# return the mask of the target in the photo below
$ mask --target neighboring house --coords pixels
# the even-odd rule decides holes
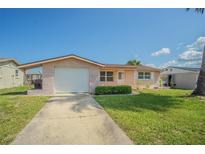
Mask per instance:
[[[195,89],[196,87],[198,77],[200,69],[201,68],[196,68],[178,67],[174,67],[170,66],[162,70],[161,75],[161,77],[164,82],[164,86],[167,86],[175,88],[184,89]]]
[[[15,59],[5,58],[0,58],[0,89],[5,88],[15,87],[23,85],[24,77],[24,75],[23,71],[18,68],[16,68],[20,65]]]
[[[115,85],[129,85],[135,88],[153,88],[159,86],[160,73],[159,69],[141,65],[137,66],[128,65],[104,64],[97,62],[71,54],[71,55],[48,59],[29,63],[20,66],[18,67],[24,71],[33,68],[38,67],[42,67],[42,90],[37,90],[29,91],[28,94],[41,94],[52,95],[57,93],[72,92],[85,92],[94,93],[96,86],[100,85],[104,86]]]

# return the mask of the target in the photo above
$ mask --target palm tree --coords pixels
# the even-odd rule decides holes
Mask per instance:
[[[203,54],[201,67],[199,75],[197,82],[197,86],[193,93],[193,94],[197,95],[201,95],[205,96],[205,46],[204,49]],[[204,12],[204,10],[205,8],[195,8],[195,11],[198,13],[203,14]],[[189,10],[191,9],[186,9]]]
[[[136,65],[134,66],[139,65],[140,65],[141,62],[135,59],[131,60],[130,60],[126,63],[129,65]]]
[[[201,95],[205,96],[205,46],[204,48],[203,55],[201,67],[197,83],[197,87],[194,91],[193,94],[200,95]]]
[[[205,8],[195,8],[195,11],[198,13],[203,14],[204,12],[204,10]],[[191,9],[189,8],[185,9],[188,11]]]

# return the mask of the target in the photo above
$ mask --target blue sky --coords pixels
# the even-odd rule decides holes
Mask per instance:
[[[104,63],[117,63],[124,64],[130,59],[138,59],[144,64],[160,67],[170,65],[195,67],[200,66],[200,61],[202,53],[202,47],[205,42],[205,15],[201,15],[197,14],[192,10],[188,12],[184,9],[0,9],[0,57],[11,57],[16,58],[19,62],[24,63],[42,59],[70,54],[74,54]]]

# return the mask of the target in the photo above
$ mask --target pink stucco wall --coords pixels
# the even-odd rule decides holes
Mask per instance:
[[[43,89],[43,93],[48,95],[53,94],[55,94],[55,87],[54,83],[55,68],[58,67],[76,68],[83,68],[88,69],[89,73],[89,92],[94,92],[95,87],[99,81],[99,77],[100,67],[96,65],[90,64],[73,58],[71,59],[63,60],[55,62],[49,63],[43,65],[43,83],[42,87]]]
[[[159,82],[159,78],[160,72],[152,72],[153,74],[153,79],[151,80],[138,80],[137,77],[137,71],[136,69],[118,68],[105,68],[79,60],[78,60],[74,58],[69,58],[71,59],[62,60],[54,62],[43,64],[42,69],[43,67],[43,74],[42,79],[43,77],[42,93],[46,95],[51,95],[55,94],[55,81],[54,83],[55,69],[57,67],[77,68],[83,68],[88,69],[89,73],[89,92],[92,93],[94,92],[96,86],[99,85],[130,85],[134,88],[138,88],[145,87],[148,85],[151,87],[158,84]],[[99,81],[100,77],[100,70],[108,70],[113,71],[114,75],[114,81],[112,82],[101,82]],[[118,78],[118,72],[122,70],[125,74],[125,79],[119,83]]]

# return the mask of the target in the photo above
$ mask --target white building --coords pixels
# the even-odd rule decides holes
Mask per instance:
[[[176,88],[183,89],[195,89],[196,87],[197,82],[199,73],[200,72],[200,68],[196,68],[178,67],[174,67],[170,66],[168,67],[163,69],[160,75],[164,85],[165,86]]]
[[[19,65],[19,63],[14,59],[4,58],[0,58],[0,89],[4,88],[8,88],[15,87],[23,85],[24,78],[24,74],[21,70],[17,68]]]

